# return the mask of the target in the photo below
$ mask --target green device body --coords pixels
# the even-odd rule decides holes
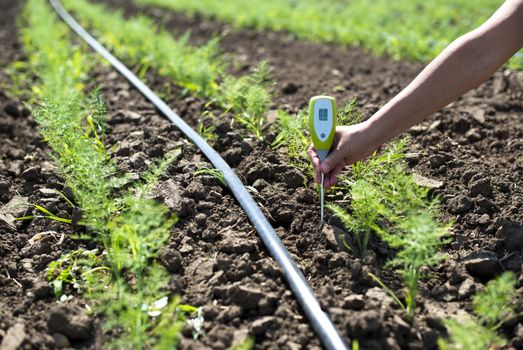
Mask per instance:
[[[313,144],[321,161],[322,161],[327,157],[334,139],[337,120],[337,113],[335,99],[329,96],[315,96],[310,99],[309,106],[309,128]]]

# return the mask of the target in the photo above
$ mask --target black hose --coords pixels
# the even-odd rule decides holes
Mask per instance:
[[[121,74],[192,141],[206,156],[213,165],[223,173],[228,186],[246,213],[270,253],[278,263],[296,298],[309,319],[310,323],[325,347],[329,349],[348,349],[329,318],[322,310],[309,285],[270,224],[250,194],[230,167],[210,145],[182,119],[161,99],[157,95],[86,31],[80,25],[63,7],[58,0],[49,0],[51,4],[60,17],[85,41],[97,52],[110,62],[113,67]]]

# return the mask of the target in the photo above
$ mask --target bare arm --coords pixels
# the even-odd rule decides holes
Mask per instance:
[[[375,146],[379,146],[452,102],[468,91],[476,87],[485,81],[515,53],[523,46],[523,0],[510,0],[505,2],[495,14],[479,28],[457,39],[451,44],[434,60],[402,91],[368,120],[369,127],[374,131]]]
[[[507,0],[485,23],[475,30],[464,35],[453,42],[436,58],[404,89],[369,119],[358,125],[337,128],[334,147],[325,161],[320,164],[313,146],[308,150],[316,171],[316,180],[319,181],[320,171],[325,174],[325,186],[329,189],[336,181],[336,176],[344,167],[364,158],[369,155],[381,145],[460,97],[464,93],[476,87],[485,81],[515,53],[523,46],[523,0]]]

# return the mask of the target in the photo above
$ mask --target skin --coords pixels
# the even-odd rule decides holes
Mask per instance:
[[[309,148],[308,152],[316,173],[316,182],[321,182],[321,173],[325,174],[325,188],[329,189],[337,182],[336,176],[347,166],[367,157],[383,144],[438,111],[464,94],[484,82],[523,46],[523,0],[507,0],[486,22],[476,29],[460,37],[450,44],[442,53],[426,66],[420,74],[405,88],[370,118],[362,123],[350,126],[337,126],[330,155],[321,163],[312,144]]]

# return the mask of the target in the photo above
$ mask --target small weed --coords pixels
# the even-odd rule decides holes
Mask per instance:
[[[215,178],[225,187],[227,187],[227,183],[224,176],[223,172],[221,170],[213,168],[212,169],[208,168],[200,168],[195,171],[194,175],[196,176],[203,175],[207,175],[211,176]]]
[[[29,220],[43,218],[52,220],[64,223],[71,224],[72,220],[70,219],[59,217],[48,210],[42,206],[38,205],[35,204],[34,207],[39,211],[43,213],[45,215],[31,215],[27,216],[19,217],[15,219],[20,221],[25,220]]]
[[[80,293],[85,283],[85,275],[89,274],[101,264],[101,256],[98,255],[98,249],[93,250],[77,250],[63,255],[57,260],[50,263],[47,268],[47,280],[49,281],[53,288],[55,296],[58,300],[63,295],[66,285],[70,285]]]
[[[213,123],[216,118],[213,113],[209,111],[205,111],[202,116],[199,120],[198,125],[198,129],[199,133],[206,141],[210,142],[216,140],[217,136],[215,132],[216,128]]]

